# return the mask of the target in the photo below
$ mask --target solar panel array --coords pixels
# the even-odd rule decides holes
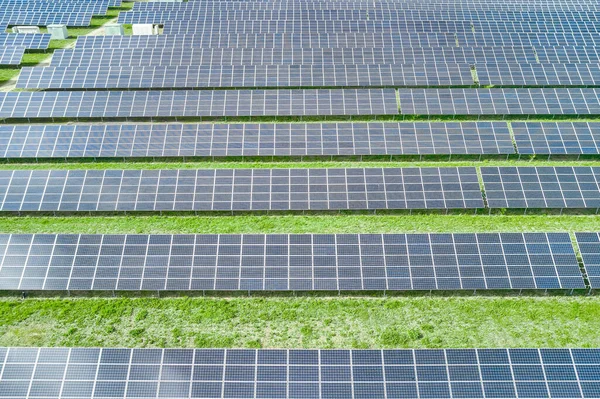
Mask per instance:
[[[17,46],[0,46],[0,65],[19,65],[23,57],[25,51],[25,47]]]
[[[362,123],[224,124],[143,124],[121,125],[116,124],[100,125],[0,125],[0,158],[121,157],[267,156],[356,155],[445,154],[513,154],[514,150],[507,124],[499,122],[426,123],[370,123]]]
[[[600,237],[598,233],[588,232],[584,233],[575,233],[578,248],[582,258],[582,262],[585,269],[586,277],[589,282],[590,287],[593,289],[599,288],[600,284]]]
[[[67,26],[89,26],[93,15],[106,15],[109,6],[120,6],[120,0],[84,2],[71,0],[55,2],[45,1],[10,1],[4,0],[0,2],[1,7],[0,12],[0,22],[6,25],[29,25],[46,26],[52,24],[63,24]]]
[[[449,398],[453,397],[552,398],[599,397],[600,349],[419,349],[390,350],[182,349],[43,348],[1,348],[0,353],[4,370],[0,380],[0,398],[27,397],[47,393],[52,397],[103,398],[141,397],[292,398],[318,399],[353,398]]]
[[[0,93],[0,118],[16,119],[55,118],[111,118],[156,117],[248,116],[327,115],[388,115],[399,114],[394,89],[351,89],[337,90],[319,89],[317,90],[238,90],[222,91],[121,91],[51,92],[14,92]]]
[[[600,154],[600,123],[594,122],[561,122],[557,123],[549,122],[512,122],[512,129],[519,154]]]
[[[442,85],[469,86],[474,84],[470,66],[447,64],[443,67],[422,65],[387,64],[383,65],[264,65],[206,66],[148,67],[82,67],[22,68],[16,88],[35,89],[118,89],[168,88],[227,88],[250,87],[363,87],[392,86],[438,86]]]
[[[43,49],[47,49],[49,45],[51,34],[0,34],[0,48],[9,46],[13,46],[22,47],[26,49],[33,49],[38,50]]]
[[[489,208],[596,208],[600,208],[600,168],[596,167],[482,167],[481,172],[487,201]]]
[[[475,290],[498,289],[584,289],[585,285],[569,235],[565,233],[495,234],[442,234],[278,235],[0,235],[0,290],[204,290],[291,291],[301,290]]]
[[[596,89],[566,88],[560,89],[551,88],[528,89],[405,89],[399,91],[401,114],[414,115],[600,115],[600,91]]]
[[[285,211],[300,210],[389,209],[420,209],[483,208],[483,201],[475,168],[461,167],[457,168],[408,168],[300,169],[229,169],[169,170],[28,170],[0,171],[0,211],[8,212],[43,211],[77,212],[86,211],[227,211],[276,210]]]

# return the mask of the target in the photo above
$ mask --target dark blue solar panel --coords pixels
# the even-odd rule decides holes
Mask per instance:
[[[483,203],[475,168],[416,168],[386,169],[374,168],[370,169],[271,169],[198,170],[106,170],[0,171],[1,211],[158,211],[162,210],[187,211],[301,210],[380,209],[415,209],[482,208]]]
[[[576,233],[577,245],[583,261],[583,263],[589,284],[592,289],[597,289],[600,285],[600,239],[598,233],[592,232],[585,233]]]
[[[549,122],[512,122],[512,128],[518,152],[522,154],[599,154],[600,150],[599,146],[600,142],[600,123],[594,122],[561,122],[557,123]]]
[[[580,208],[600,208],[600,188],[599,183],[600,168],[594,167],[482,167],[481,170],[487,202],[490,208]]]
[[[476,290],[499,289],[563,289],[586,288],[568,233],[495,233],[491,234],[353,235],[187,235],[163,236],[131,235],[0,235],[0,290],[174,290],[181,291],[214,290],[282,291],[297,290]],[[513,362],[532,362],[524,353],[513,357]],[[433,380],[439,371],[425,370]],[[461,358],[455,358],[454,363],[467,362]]]
[[[538,361],[528,355],[525,363],[520,363],[521,353],[516,349],[361,350],[173,349],[50,348],[0,348],[0,360],[4,366],[4,372],[0,378],[0,398],[26,397],[35,392],[87,399],[99,397],[121,398],[126,397],[187,397],[276,398],[438,398],[571,398],[594,397],[600,379],[598,349],[538,349],[526,350],[538,354]],[[448,359],[464,358],[466,363],[453,363]]]
[[[503,63],[501,64],[478,64],[476,68],[479,85],[530,86],[595,86],[600,84],[600,64],[523,64]]]
[[[500,122],[423,123],[372,123],[252,124],[198,124],[76,125],[0,125],[0,157],[7,158],[121,157],[133,157],[254,156],[355,155],[466,154],[513,154],[514,150],[507,124]]]

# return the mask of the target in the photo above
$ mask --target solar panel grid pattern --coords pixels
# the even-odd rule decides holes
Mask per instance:
[[[598,397],[598,372],[600,354],[598,349],[433,349],[375,350],[171,349],[54,348],[1,348],[0,353],[5,368],[0,383],[0,398],[28,397],[43,392],[82,399],[97,397],[111,398],[136,397],[152,398],[169,396],[188,397],[340,399],[488,397],[517,398],[563,398]]]
[[[119,157],[261,156],[348,155],[452,154],[514,154],[514,149],[507,125],[500,122],[429,123],[370,123],[254,124],[180,124],[92,125],[0,125],[0,157],[7,158]]]
[[[142,170],[17,170],[0,172],[0,211],[91,211],[202,211],[303,210],[384,209],[419,209],[482,208],[483,203],[475,168],[420,168],[384,169],[380,168],[330,169],[260,169]]]
[[[0,93],[0,118],[102,118],[212,116],[343,115],[381,115],[398,113],[395,93],[394,89],[359,89],[329,90],[252,90],[208,91],[96,91],[74,92],[14,92]]]
[[[534,51],[539,62],[544,63],[558,64],[561,63],[600,63],[600,54],[597,47],[587,46],[559,46],[557,47],[535,47]]]
[[[393,86],[470,86],[474,84],[469,64],[421,65],[384,64],[384,65],[277,65],[197,66],[145,67],[80,67],[74,68],[66,67],[22,68],[16,87],[31,89],[91,89],[180,88],[229,88],[252,87],[370,87]]]
[[[17,46],[5,46],[0,48],[0,65],[19,65],[23,57],[25,51],[25,47]]]
[[[561,122],[557,123],[547,122],[512,122],[512,129],[519,154],[600,154],[600,123],[594,122]]]
[[[16,11],[12,12],[0,12],[0,23],[7,25],[20,25],[45,26],[53,24],[62,24],[70,27],[85,26],[89,26],[93,15],[93,13],[73,13],[51,12],[29,12]]]
[[[514,46],[518,47],[527,46],[552,47],[567,46],[578,46],[591,47],[596,46],[600,43],[597,35],[587,32],[540,32],[534,33],[510,32],[505,32],[501,35],[490,32],[485,32],[471,33],[461,32],[456,34],[456,38],[460,46],[487,46],[510,47]]]
[[[600,239],[598,233],[590,232],[583,232],[581,233],[575,233],[578,249],[581,255],[587,279],[591,288],[596,290],[600,285]]]
[[[528,89],[403,89],[399,90],[401,114],[414,115],[596,115],[600,114],[600,102],[598,89],[565,88],[561,89],[550,88]]]
[[[77,38],[75,48],[79,49],[122,48],[208,48],[212,47],[235,48],[363,48],[376,47],[380,48],[409,46],[414,47],[449,47],[456,46],[456,40],[453,34],[447,33],[417,33],[403,32],[401,33],[345,33],[319,34],[315,33],[297,34],[233,34],[175,35],[93,36],[81,36]]]
[[[600,188],[598,184],[600,177],[600,168],[596,167],[482,167],[481,171],[488,207],[493,208],[553,208],[557,209],[570,208],[600,208]]]
[[[409,20],[405,21],[393,20],[385,21],[353,20],[312,20],[304,21],[292,20],[232,21],[210,20],[176,20],[164,22],[164,34],[185,34],[209,32],[234,33],[309,33],[374,32],[397,32],[401,31],[412,32],[524,32],[599,32],[600,28],[596,23],[591,21],[571,22],[556,21],[555,23],[549,24],[544,21],[473,21]]]
[[[327,290],[444,290],[509,289],[563,289],[586,288],[568,233],[495,234],[431,234],[409,235],[399,234],[321,235],[28,235],[0,235],[0,290],[246,290],[250,291]]]
[[[478,80],[481,85],[534,86],[574,86],[597,85],[600,83],[600,64],[516,64],[509,63],[505,64],[481,64],[477,65],[477,72]]]
[[[23,47],[27,49],[47,49],[49,44],[51,35],[47,34],[12,34],[0,34],[0,47],[4,47],[8,46],[15,47]]]
[[[51,66],[60,67],[161,66],[233,65],[339,65],[362,64],[421,64],[508,63],[537,63],[537,58],[533,48],[519,48],[497,47],[493,48],[425,47],[403,47],[381,48],[376,48],[143,48],[75,49],[57,50],[52,57]]]
[[[27,13],[66,13],[90,13],[96,15],[105,15],[108,9],[108,2],[92,2],[82,3],[72,2],[68,3],[34,2],[28,2],[26,3],[2,3],[2,11],[0,11],[0,15],[6,13],[22,12]]]

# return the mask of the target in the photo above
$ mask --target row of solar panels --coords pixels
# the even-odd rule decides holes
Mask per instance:
[[[558,32],[528,33],[511,32],[499,35],[492,33],[424,33],[403,32],[399,33],[343,33],[323,34],[315,33],[293,34],[220,34],[162,35],[104,36],[79,36],[74,48],[193,48],[212,47],[253,48],[342,48],[381,47],[527,47],[587,46],[592,47],[600,43],[600,39],[597,35],[590,33]]]
[[[0,290],[246,290],[250,291],[293,290],[414,290],[586,289],[586,284],[568,233],[486,233],[482,234],[399,234],[295,235],[114,235],[0,235]],[[577,244],[581,248],[585,273],[592,289],[600,287],[600,240],[597,233],[577,233]]]
[[[470,21],[475,23],[481,21],[488,22],[527,22],[566,23],[577,23],[598,22],[600,13],[596,12],[575,12],[565,13],[535,12],[531,13],[523,12],[508,12],[464,11],[454,10],[442,11],[408,10],[404,9],[394,10],[251,10],[216,10],[185,8],[180,10],[168,11],[132,11],[120,13],[118,21],[125,24],[148,23],[157,24],[183,20],[240,21],[246,20],[327,21],[358,21],[362,20],[383,21],[410,21],[414,20],[433,21]],[[95,8],[101,10],[100,6]]]
[[[330,33],[363,32],[438,32],[444,33],[451,32],[569,32],[595,33],[600,32],[600,26],[595,22],[559,22],[549,24],[545,22],[491,21],[446,21],[412,20],[401,21],[397,20],[382,21],[364,20],[328,20],[324,21],[310,20],[241,20],[237,21],[225,20],[176,20],[165,22],[164,34],[197,34],[205,32],[219,33]]]
[[[285,211],[328,210],[467,209],[485,208],[484,195],[489,209],[600,209],[600,167],[481,167],[482,184],[480,188],[477,169],[469,167],[436,168],[281,169],[119,170],[0,170],[0,212],[163,211]]]
[[[219,124],[178,124],[40,125],[0,125],[0,158],[16,159],[20,158],[153,157],[212,157],[257,156],[422,155],[491,154],[554,154],[600,154],[600,123],[596,122],[512,122],[511,127],[514,137],[514,144],[507,124],[500,122],[423,123],[369,123]]]
[[[436,64],[406,65],[402,64],[362,65],[350,64],[346,65],[266,65],[182,66],[114,67],[38,67],[22,69],[16,87],[26,89],[126,89],[175,88],[182,89],[213,88],[326,87],[374,87],[389,86],[402,87],[471,86],[475,85],[516,86],[600,86],[600,64],[478,64],[476,68],[466,64]]]
[[[4,25],[22,25],[47,26],[53,24],[60,24],[68,26],[89,26],[93,15],[106,15],[109,6],[120,6],[121,0],[102,0],[97,2],[63,1],[56,2],[46,1],[4,1],[0,2],[0,22]]]
[[[445,349],[388,350],[182,349],[38,348],[0,348],[1,365],[5,371],[0,377],[0,398],[59,397],[84,399],[99,398],[166,398],[369,399],[522,398],[595,398],[600,396],[600,349]]]
[[[400,89],[316,89],[294,90],[213,90],[196,91],[188,90],[164,91],[100,91],[16,92],[0,93],[0,118],[9,120],[58,118],[79,119],[93,118],[214,117],[265,116],[327,116],[378,115],[545,115],[600,115],[600,89],[582,89],[576,88],[546,89]],[[397,94],[401,110],[398,109]]]
[[[75,67],[178,66],[227,65],[336,65],[369,64],[373,65],[386,64],[431,64],[435,67],[440,64],[533,64],[537,63],[550,64],[600,64],[600,47],[569,47],[395,47],[361,48],[181,48],[84,48],[57,50],[52,56],[51,67]]]

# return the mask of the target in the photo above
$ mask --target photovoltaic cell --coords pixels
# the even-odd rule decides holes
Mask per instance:
[[[536,89],[403,89],[399,90],[401,114],[432,115],[507,115],[511,114],[520,115],[596,115],[600,114],[600,91],[596,89],[566,88],[562,89],[548,88],[540,88]]]
[[[291,398],[314,399],[327,398],[375,399],[390,398],[450,398],[465,397],[479,399],[492,397],[511,398],[597,398],[600,384],[600,349],[406,349],[398,350],[208,349],[40,348],[19,347],[15,348],[0,348],[0,357],[4,370],[0,380],[0,398],[28,397],[28,393],[47,392],[56,397],[75,397],[79,399],[139,397],[148,398],[162,397]]]
[[[592,289],[597,289],[600,285],[600,241],[599,234],[594,232],[584,232],[575,234],[579,251],[581,255],[587,278]]]
[[[337,65],[362,64],[453,64],[508,63],[537,63],[536,55],[533,48],[512,48],[506,47],[484,48],[432,47],[402,47],[398,48],[306,48],[297,49],[283,48],[176,48],[76,49],[55,50],[50,66],[61,67],[160,66],[237,65]]]
[[[595,209],[600,207],[600,168],[596,167],[482,167],[481,172],[488,205],[491,208],[590,208]]]
[[[104,91],[66,92],[12,92],[0,93],[0,118],[118,118],[141,117],[261,116],[294,115],[381,115],[398,113],[395,91],[391,89],[362,89],[324,90],[292,90],[170,91]]]
[[[600,123],[594,122],[560,122],[556,123],[548,122],[512,122],[512,129],[519,154],[600,154]]]
[[[0,47],[4,47],[8,46],[15,47],[22,47],[26,49],[47,49],[49,44],[51,35],[49,34],[0,34]]]
[[[483,202],[475,168],[462,168],[336,169],[284,169],[162,170],[13,170],[0,171],[0,211],[74,211],[210,211],[299,210],[388,209],[420,209],[483,208]]]
[[[382,65],[287,65],[189,66],[159,67],[110,67],[106,68],[82,67],[44,67],[22,68],[16,88],[41,89],[103,89],[118,88],[125,89],[148,88],[177,88],[181,89],[204,88],[275,87],[370,87],[393,86],[470,86],[474,84],[469,64],[418,65],[386,64]]]
[[[157,124],[117,125],[0,125],[0,158],[124,157],[265,156],[356,155],[446,154],[513,154],[514,150],[507,124],[500,122],[423,123],[371,123],[251,124]]]
[[[306,290],[444,290],[531,289],[584,289],[585,285],[569,235],[565,233],[492,233],[484,234],[408,234],[280,235],[0,235],[0,290],[165,290],[186,291],[209,290],[285,291]]]

